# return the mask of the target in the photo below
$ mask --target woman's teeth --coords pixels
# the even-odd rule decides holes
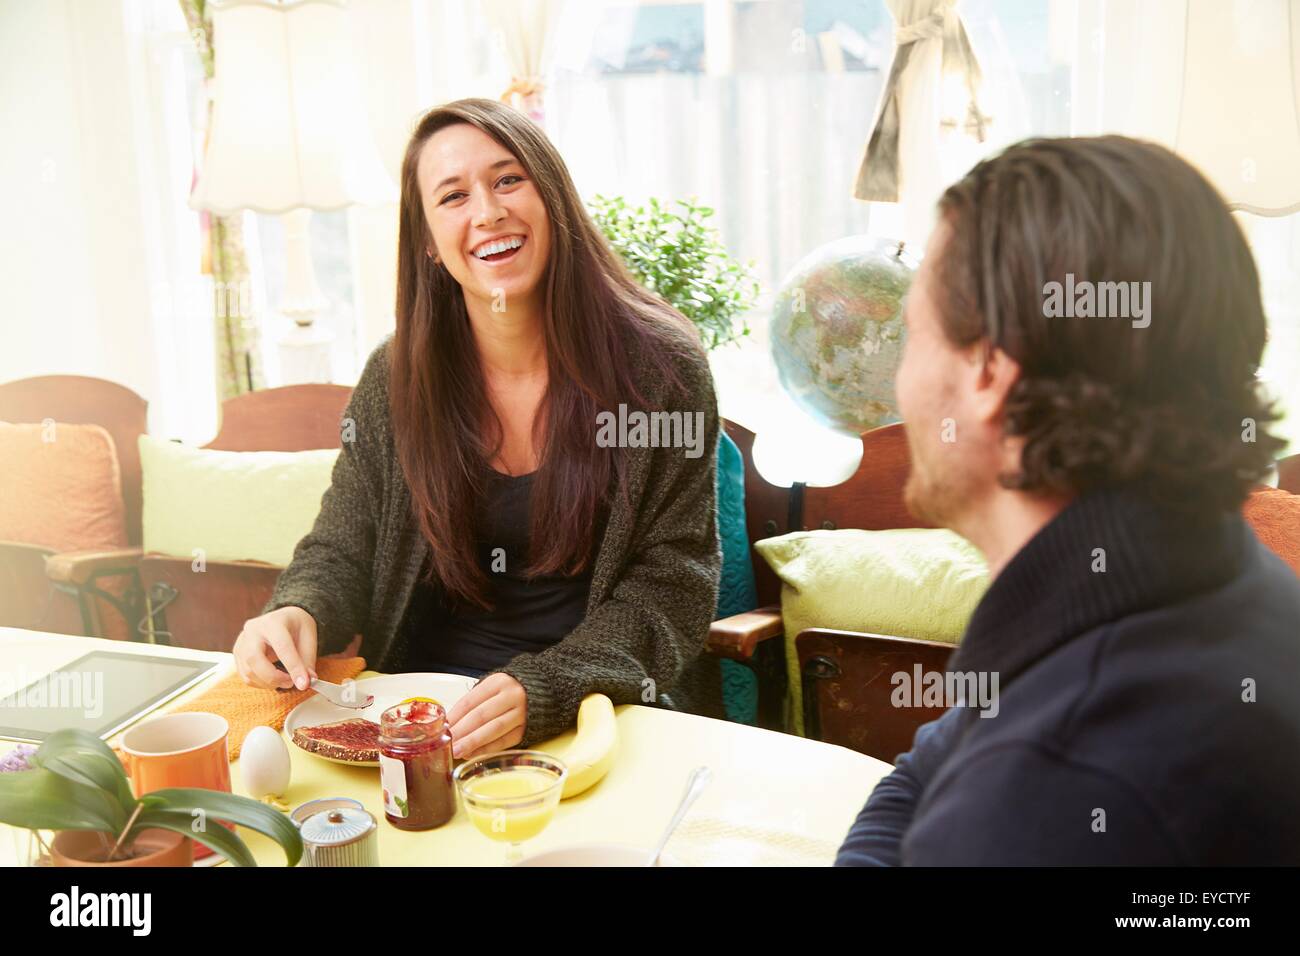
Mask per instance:
[[[474,251],[475,258],[486,259],[518,249],[523,243],[523,239],[519,237],[513,237],[506,240],[490,243]]]

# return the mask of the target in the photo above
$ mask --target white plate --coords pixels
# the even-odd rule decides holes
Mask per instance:
[[[609,844],[588,844],[554,849],[542,852],[524,859],[514,865],[518,867],[644,867],[651,848]],[[662,852],[658,863],[659,867],[674,867],[680,864],[666,852]]]
[[[358,716],[378,723],[382,712],[408,698],[420,696],[434,698],[448,710],[477,683],[476,679],[460,675],[441,673],[406,673],[379,676],[356,681],[355,688],[360,699],[371,693],[375,699],[369,707],[362,709],[350,709],[337,706],[318,694],[314,694],[291,711],[284,724],[285,734],[292,743],[295,729],[323,724]],[[315,757],[350,766],[378,766],[377,761],[351,761],[339,760],[309,751],[303,751]]]

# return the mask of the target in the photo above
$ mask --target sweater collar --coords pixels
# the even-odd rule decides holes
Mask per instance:
[[[1132,488],[1112,488],[1089,493],[1074,500],[1022,547],[998,575],[974,611],[961,645],[949,661],[949,671],[997,671],[1002,688],[1036,661],[1092,628],[1133,614],[1173,604],[1219,585],[1235,576],[1246,556],[1249,535],[1240,515],[1225,513],[1192,518],[1163,509]]]

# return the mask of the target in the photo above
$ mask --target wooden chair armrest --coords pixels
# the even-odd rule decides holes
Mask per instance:
[[[899,649],[914,647],[933,648],[952,652],[958,645],[954,643],[915,638],[900,635],[853,631],[838,629],[811,627],[800,631],[796,637],[796,645],[807,636],[811,638],[821,637],[861,639],[876,642],[883,648],[897,647]]]
[[[127,573],[135,569],[142,554],[141,547],[112,549],[94,549],[57,553],[46,558],[45,566],[47,575],[51,581],[79,586],[85,585],[96,576],[114,573]]]
[[[255,559],[223,559],[219,560],[207,559],[205,563],[208,568],[219,567],[229,569],[270,569],[281,573],[287,566]],[[154,551],[145,552],[140,556],[142,561],[151,564],[171,564],[188,565],[192,564],[194,559],[190,556]]]
[[[711,623],[708,639],[707,650],[716,656],[749,662],[761,642],[784,634],[784,625],[779,606],[768,606],[717,620]]]
[[[0,548],[11,554],[29,557],[33,559],[50,556],[56,553],[54,549],[48,547],[26,543],[0,539]]]

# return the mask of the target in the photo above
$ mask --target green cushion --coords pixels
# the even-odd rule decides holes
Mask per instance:
[[[715,617],[721,618],[752,610],[757,606],[757,593],[747,534],[744,494],[744,459],[738,447],[724,431],[720,431],[716,472],[718,526],[722,555],[722,566],[718,601]]]
[[[722,565],[719,594],[715,617],[722,618],[757,608],[757,593],[745,520],[744,489],[744,459],[738,447],[724,431],[720,430],[717,460],[717,494],[718,528],[722,553]],[[729,720],[754,725],[757,721],[758,689],[757,677],[752,669],[736,661],[722,659],[720,663],[725,714]]]
[[[781,580],[789,689],[787,722],[799,735],[803,733],[803,707],[795,638],[805,628],[820,627],[955,643],[960,640],[969,618],[988,585],[987,566],[979,550],[954,532],[938,529],[903,529],[874,531],[846,530],[797,532],[758,541],[755,546]]]
[[[194,559],[198,548],[206,561],[256,560],[283,566],[289,563],[296,543],[313,527],[322,496],[329,485],[338,449],[291,452],[232,452],[195,448],[148,436],[139,437],[143,482],[143,546],[144,550]]]

